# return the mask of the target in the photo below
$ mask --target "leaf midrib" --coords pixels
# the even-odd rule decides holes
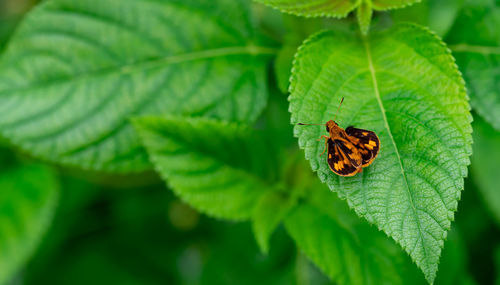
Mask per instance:
[[[180,63],[201,60],[210,58],[214,58],[237,55],[263,56],[276,54],[279,50],[273,47],[252,45],[246,45],[244,46],[236,46],[196,51],[180,54],[165,56],[118,66],[114,66],[97,70],[93,70],[71,76],[52,79],[48,81],[32,84],[15,88],[6,89],[0,91],[0,95],[7,93],[34,90],[54,85],[86,80],[93,77],[102,76],[115,73],[128,74],[138,71],[142,71]]]
[[[383,117],[385,127],[391,140],[393,146],[397,157],[401,172],[405,182],[407,193],[410,201],[411,207],[416,218],[417,225],[419,233],[419,238],[421,239],[424,257],[424,260],[427,255],[421,228],[420,222],[413,198],[411,194],[409,186],[408,181],[402,162],[400,154],[394,139],[387,119],[386,112],[381,99],[377,81],[376,77],[376,73],[371,54],[370,47],[369,43],[367,38],[362,37],[362,41],[366,51],[369,68],[373,84],[374,89],[374,93]]]

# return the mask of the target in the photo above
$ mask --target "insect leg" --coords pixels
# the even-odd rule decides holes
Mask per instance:
[[[323,135],[317,140],[320,141],[323,137],[325,140],[325,146],[323,152],[318,156],[321,156],[326,152],[327,148],[327,144],[329,137],[324,135]]]
[[[321,141],[321,139],[329,140],[328,139],[330,138],[328,136],[324,135],[321,136],[321,137],[317,139],[317,141]]]

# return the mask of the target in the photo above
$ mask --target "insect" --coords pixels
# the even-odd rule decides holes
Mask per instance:
[[[331,170],[335,173],[341,176],[353,176],[358,173],[362,172],[362,168],[370,165],[374,160],[378,154],[380,147],[380,140],[374,132],[367,130],[355,128],[351,125],[344,130],[335,122],[336,114],[334,120],[330,120],[324,124],[306,124],[300,123],[297,125],[325,125],[329,136],[323,135],[318,140],[325,139],[325,147],[320,156],[327,152],[327,162]],[[337,113],[338,113],[344,98],[341,99]]]

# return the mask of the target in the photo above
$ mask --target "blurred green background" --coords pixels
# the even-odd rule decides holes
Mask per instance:
[[[61,190],[55,217],[37,249],[24,266],[8,284],[329,284],[328,279],[297,250],[292,240],[281,227],[272,237],[269,256],[260,252],[254,239],[249,222],[235,223],[212,219],[198,213],[175,197],[154,172],[123,177],[103,175],[64,168],[56,170]],[[490,190],[500,192],[500,134],[475,115],[474,130],[474,151],[473,162],[452,231],[445,245],[436,284],[500,284],[500,201],[496,200],[500,195]],[[10,35],[24,15],[38,1],[32,0],[0,0],[0,50],[2,50]],[[448,9],[444,0],[441,12],[429,20],[419,18],[421,6],[396,13],[392,17],[431,23],[431,26],[445,29],[455,13],[453,9]],[[2,160],[1,170],[7,172],[12,168],[31,164],[33,160],[2,142],[1,156]],[[273,27],[273,20],[271,16],[263,26]],[[286,128],[282,136],[291,139],[291,134]],[[376,21],[387,21],[387,15],[382,15]],[[310,33],[304,25],[303,35]],[[269,28],[269,34],[277,31]],[[287,125],[287,119],[279,117]]]
[[[129,176],[109,176],[75,170],[59,169],[57,174],[60,180],[61,191],[54,219],[38,248],[26,265],[8,284],[329,284],[328,279],[303,256],[297,253],[294,243],[281,227],[273,237],[269,256],[261,253],[254,239],[249,222],[237,223],[217,220],[201,215],[174,196],[155,172]],[[39,1],[33,0],[0,0],[0,52],[23,16]],[[31,164],[32,160],[12,147],[0,142],[1,171],[24,164]]]

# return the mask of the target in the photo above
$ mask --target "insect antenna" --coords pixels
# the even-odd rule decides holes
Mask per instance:
[[[342,97],[341,101],[338,108],[336,115],[335,113],[334,121],[335,121],[338,113],[339,113],[340,109],[341,106],[344,100],[344,97]],[[326,125],[324,124],[311,124],[299,123],[296,125]]]
[[[336,118],[339,112],[340,112],[340,108],[344,100],[344,97],[342,97],[342,98],[337,111],[334,118],[334,121],[336,121]]]

